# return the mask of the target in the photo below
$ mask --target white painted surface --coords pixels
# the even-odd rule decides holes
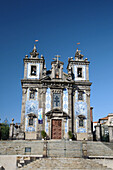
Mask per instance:
[[[5,169],[6,170],[16,170],[16,155],[11,156],[7,155],[4,155],[0,156],[0,165],[4,167]]]

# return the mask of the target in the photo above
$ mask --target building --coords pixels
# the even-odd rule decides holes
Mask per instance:
[[[113,142],[113,113],[109,113],[106,117],[102,118],[100,118],[97,122],[96,124],[94,121],[93,126],[94,124],[94,129],[95,137],[97,141],[108,141]]]
[[[10,139],[41,139],[41,131],[44,129],[49,139],[59,139],[68,138],[68,132],[71,131],[74,135],[77,140],[83,140],[84,138],[87,140],[93,140],[91,121],[92,123],[92,107],[90,111],[90,87],[92,83],[89,80],[89,62],[87,58],[83,59],[83,56],[77,48],[74,58],[68,58],[67,73],[63,72],[63,67],[64,63],[59,60],[60,56],[56,56],[51,63],[51,69],[49,70],[46,68],[44,56],[39,57],[39,53],[37,51],[35,44],[33,50],[30,54],[30,58],[27,54],[24,59],[24,77],[21,81],[22,87],[22,103],[21,120],[21,124],[14,124],[13,120],[10,126]]]

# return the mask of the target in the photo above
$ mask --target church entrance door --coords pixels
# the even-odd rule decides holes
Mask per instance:
[[[62,137],[62,120],[60,119],[53,119],[52,122],[52,139],[61,139]]]

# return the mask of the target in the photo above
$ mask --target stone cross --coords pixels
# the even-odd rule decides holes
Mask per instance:
[[[59,105],[57,104],[61,101],[59,101],[59,97],[57,96],[56,96],[54,101],[56,104],[57,107]]]
[[[58,58],[61,56],[57,55],[55,56],[57,59],[57,64],[58,62]]]

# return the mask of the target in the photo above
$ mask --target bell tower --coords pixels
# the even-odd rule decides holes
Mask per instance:
[[[38,122],[39,120],[42,121],[41,116],[42,118],[42,111],[40,108],[40,95],[39,97],[40,91],[40,81],[42,78],[44,74],[46,68],[45,67],[45,61],[43,56],[41,54],[41,58],[39,58],[39,54],[37,51],[36,46],[35,44],[33,50],[30,54],[30,57],[28,57],[28,55],[25,56],[24,61],[24,77],[21,81],[22,87],[22,103],[21,120],[22,128],[25,133],[25,139],[37,139],[38,127]]]
[[[93,135],[92,137],[91,125],[90,108],[90,87],[92,83],[89,80],[89,63],[90,63],[87,58],[83,59],[84,55],[80,54],[80,50],[77,49],[75,54],[75,58],[72,57],[68,59],[68,68],[67,66],[68,72],[68,76],[72,75],[72,80],[74,81],[73,88],[73,111],[74,109],[73,116],[73,130],[77,135],[77,140],[83,140],[84,138],[88,140],[92,140]]]

